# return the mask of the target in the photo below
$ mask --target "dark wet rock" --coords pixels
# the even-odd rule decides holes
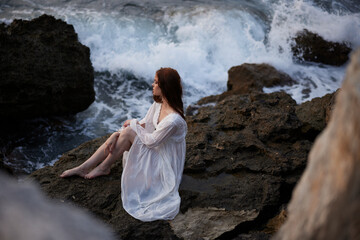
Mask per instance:
[[[189,132],[187,138],[187,143],[188,147],[185,172],[194,173],[201,172],[205,172],[210,176],[217,174],[217,171],[229,171],[234,170],[234,165],[239,170],[259,171],[267,173],[281,174],[283,170],[279,161],[283,156],[278,148],[286,147],[282,144],[277,144],[284,141],[290,143],[289,150],[291,145],[299,139],[295,134],[301,128],[302,124],[295,114],[295,109],[296,103],[288,94],[281,92],[269,94],[237,95],[233,95],[219,102],[213,107],[206,107],[200,108],[197,115],[188,117],[188,122]],[[276,161],[272,162],[271,158],[276,156]],[[218,155],[221,159],[214,159]],[[296,165],[292,164],[292,168],[296,168]],[[266,145],[272,144],[271,148]],[[287,141],[292,139],[292,143]]]
[[[94,179],[89,181],[79,177],[73,177],[65,179],[60,178],[59,175],[65,170],[73,167],[79,165],[92,155],[99,146],[104,143],[108,135],[85,143],[73,150],[64,154],[52,167],[46,167],[32,173],[31,178],[36,179],[47,195],[53,198],[80,206],[88,210],[111,226],[117,235],[119,239],[178,239],[171,229],[168,221],[158,221],[145,223],[135,219],[128,215],[122,207],[121,194],[121,175],[122,171],[121,160],[119,159],[113,168],[110,175]]]
[[[67,239],[80,240],[84,239],[93,240],[101,239],[106,240],[115,239],[111,230],[98,220],[81,210],[72,206],[61,204],[57,201],[47,199],[39,190],[37,186],[24,182],[19,183],[16,180],[4,175],[0,172],[1,191],[0,192],[0,239],[5,240],[43,240],[47,239],[60,240]]]
[[[287,217],[287,211],[284,206],[283,208],[282,206],[279,212],[276,216],[272,218],[268,221],[264,230],[264,232],[268,234],[272,234],[278,231],[285,221],[286,221]]]
[[[328,94],[322,97],[315,98],[300,105],[296,107],[296,114],[303,123],[302,133],[313,139],[323,130],[329,121],[331,112],[334,105],[335,99],[336,94],[339,90],[336,93]]]
[[[0,28],[0,118],[5,119],[23,119],[44,116],[74,113],[84,110],[94,101],[95,97],[93,86],[94,77],[92,65],[90,61],[90,49],[80,43],[72,25],[67,24],[63,21],[48,15],[44,15],[31,21],[15,20],[8,26],[2,24]]]
[[[253,232],[255,233],[242,234],[232,239],[235,240],[269,240],[271,237],[271,235],[261,232]]]
[[[122,207],[120,192],[120,186],[122,168],[120,158],[110,175],[89,181],[78,177],[62,179],[57,176],[62,172],[83,162],[105,141],[106,136],[83,144],[77,148],[63,155],[53,167],[47,167],[34,172],[30,177],[36,180],[50,197],[74,203],[87,209],[111,225],[120,239],[147,239],[151,238],[162,239],[197,239],[201,238],[214,239],[268,239],[273,233],[267,225],[277,215],[284,204],[288,203],[293,188],[300,177],[306,165],[308,153],[312,144],[313,137],[302,131],[306,123],[302,119],[308,119],[306,113],[310,114],[311,102],[301,111],[304,116],[300,119],[297,115],[297,104],[288,94],[281,92],[266,94],[258,89],[244,94],[240,87],[233,87],[223,94],[208,97],[211,101],[201,99],[195,109],[191,109],[192,115],[187,117],[188,128],[186,161],[183,178],[180,188],[180,194],[182,199],[180,213],[173,221],[159,221],[144,223],[134,219],[127,214]],[[316,104],[324,109],[328,104],[327,99]]]
[[[292,46],[292,50],[295,57],[296,58],[301,61],[307,61],[321,63],[331,65],[339,66],[344,64],[348,61],[351,50],[350,44],[346,43],[339,43],[335,42],[327,41],[317,34],[304,29],[303,31],[297,33],[297,35],[293,38],[294,42]]]
[[[237,94],[262,93],[264,87],[284,86],[287,85],[291,86],[292,84],[296,83],[290,76],[285,73],[281,72],[277,70],[273,67],[267,64],[252,64],[244,63],[244,64],[230,68],[228,74],[227,91],[219,95],[205,97],[197,102],[201,105],[208,103],[219,101],[231,95]]]
[[[241,65],[233,67],[228,71],[228,76],[229,76],[227,84],[227,91],[231,93],[242,94],[250,93],[255,92],[262,92],[263,87],[268,87],[268,88],[276,86],[292,85],[294,82],[290,76],[277,70],[273,67],[267,64],[251,64],[245,63]]]
[[[305,240],[310,239],[348,239],[352,240],[359,239],[360,235],[360,190],[360,90],[360,48],[354,54],[348,67],[341,91],[337,94],[335,106],[329,123],[314,144],[309,155],[308,165],[306,169],[294,191],[288,210],[288,218],[274,239],[278,240],[283,239]]]
[[[288,201],[291,195],[291,189],[299,178],[306,164],[306,158],[312,142],[301,135],[302,123],[295,114],[296,103],[288,94],[281,92],[269,94],[260,93],[247,95],[232,95],[219,102],[214,106],[208,106],[200,108],[197,114],[187,118],[188,125],[187,148],[186,162],[183,181],[181,185],[182,211],[186,213],[188,209],[211,207],[228,211],[255,211],[259,214],[253,219],[248,219],[248,222],[255,222],[259,219],[256,225],[264,224],[263,220],[272,217],[280,206]],[[232,235],[250,230],[232,228],[227,231],[234,231]],[[199,224],[193,230],[202,229],[207,227]],[[237,226],[243,222],[237,222]]]
[[[9,166],[5,164],[3,159],[0,155],[0,172],[5,173],[7,173],[9,175],[13,175],[13,170]]]

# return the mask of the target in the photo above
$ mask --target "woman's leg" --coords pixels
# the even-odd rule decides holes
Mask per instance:
[[[121,133],[112,152],[108,154],[105,160],[99,165],[89,173],[85,175],[85,178],[90,179],[94,178],[98,176],[107,175],[111,172],[110,171],[112,165],[124,152],[129,150],[135,138],[136,134],[130,127],[126,127]]]
[[[71,169],[65,171],[59,176],[64,178],[76,175],[83,177],[88,173],[89,173],[92,168],[93,168],[105,159],[109,154],[109,152],[104,150],[107,148],[105,143],[103,143],[92,156],[83,163],[80,165]]]

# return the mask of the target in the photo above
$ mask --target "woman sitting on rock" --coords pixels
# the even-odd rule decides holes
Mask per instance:
[[[186,147],[185,138],[187,131],[187,126],[184,115],[183,109],[181,80],[177,71],[170,68],[161,68],[156,73],[153,84],[153,97],[155,101],[148,111],[144,119],[139,122],[135,119],[127,120],[119,131],[112,134],[89,159],[79,166],[63,172],[61,178],[77,175],[89,179],[109,174],[111,166],[124,152],[128,151],[123,158],[123,170],[121,182],[121,195],[124,209],[132,216],[143,221],[151,221],[160,219],[167,220],[173,219],[179,211],[180,201],[178,190],[182,175],[184,164]]]

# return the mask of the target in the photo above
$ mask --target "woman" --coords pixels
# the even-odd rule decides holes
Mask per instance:
[[[148,111],[144,119],[139,122],[135,119],[125,121],[122,129],[112,134],[107,140],[89,159],[79,166],[61,173],[61,178],[76,175],[90,179],[103,175],[109,174],[111,166],[125,151],[130,151],[123,158],[123,169],[121,187],[122,200],[124,209],[132,216],[142,221],[165,220],[173,219],[179,211],[180,203],[180,197],[178,191],[184,166],[186,146],[185,139],[187,128],[183,110],[181,78],[175,69],[168,68],[161,68],[156,73],[153,84],[153,97],[155,101]]]

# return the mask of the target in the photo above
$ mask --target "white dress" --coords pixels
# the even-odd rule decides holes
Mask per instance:
[[[186,146],[185,139],[187,131],[187,125],[185,120],[177,113],[168,114],[159,124],[158,121],[161,108],[161,104],[154,102],[143,119],[138,123],[136,119],[131,120],[130,126],[137,134],[131,147],[128,154],[124,154],[123,161],[123,169],[121,185],[121,192],[123,207],[130,215],[142,221],[167,220],[171,220],[178,214],[180,205],[180,197],[178,191],[182,176],[184,166]],[[145,123],[145,128],[141,127],[141,123]]]

